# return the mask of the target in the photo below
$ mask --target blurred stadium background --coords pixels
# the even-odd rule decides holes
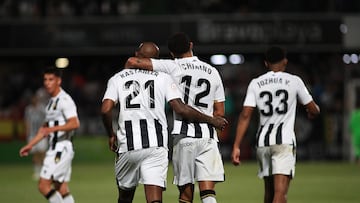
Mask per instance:
[[[64,67],[64,79],[63,86],[73,97],[78,106],[81,127],[77,134],[80,140],[99,138],[105,138],[99,114],[102,97],[108,78],[121,69],[127,58],[132,55],[141,41],[155,41],[161,48],[161,57],[169,58],[165,40],[172,32],[183,31],[188,32],[194,43],[194,53],[202,59],[214,65],[222,76],[226,92],[226,116],[230,122],[229,127],[223,132],[220,143],[224,161],[229,159],[238,116],[241,109],[247,85],[252,78],[265,71],[262,52],[270,45],[276,44],[287,48],[289,55],[288,71],[302,77],[322,111],[321,116],[313,121],[306,120],[304,111],[299,107],[296,123],[296,130],[298,141],[298,161],[353,161],[354,157],[348,125],[349,116],[359,99],[360,73],[360,0],[295,0],[291,1],[279,0],[274,1],[258,0],[181,0],[170,1],[162,0],[145,1],[134,0],[0,0],[0,148],[4,150],[0,159],[1,165],[8,163],[30,163],[30,159],[21,159],[17,157],[17,150],[25,141],[23,118],[25,106],[29,103],[31,95],[41,91],[42,82],[41,71],[45,66],[55,66]],[[256,121],[252,123],[242,147],[243,160],[254,160],[253,148],[255,139]],[[85,154],[88,149],[81,142],[77,142],[77,148]],[[106,142],[98,142],[100,149],[107,150]],[[75,160],[86,160],[80,157]],[[87,162],[97,161],[91,159]]]

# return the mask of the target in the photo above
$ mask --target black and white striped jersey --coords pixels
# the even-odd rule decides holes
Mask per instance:
[[[270,71],[252,80],[249,84],[246,97],[244,102],[244,106],[257,107],[260,114],[260,120],[257,135],[257,146],[261,147],[264,146],[268,146],[278,144],[292,144],[296,145],[296,140],[294,128],[297,100],[302,104],[305,105],[312,101],[312,97],[300,77],[284,72],[276,72]]]
[[[120,104],[117,135],[119,147],[118,153],[134,150],[152,147],[168,147],[168,140],[167,123],[165,111],[165,103],[177,98],[181,98],[181,94],[175,83],[169,75],[159,72],[136,69],[124,69],[109,79],[106,91],[102,100],[109,99]]]
[[[161,60],[152,59],[153,70],[165,72],[171,75],[178,85],[183,97],[183,101],[197,110],[209,116],[213,116],[214,104],[216,102],[225,102],[225,96],[222,81],[217,69],[193,56],[179,59],[171,60],[159,59]],[[209,124],[205,123],[190,123],[175,114],[174,118],[174,126],[172,134],[179,134],[191,137],[209,137],[218,140],[217,134],[215,128]]]
[[[78,117],[77,112],[77,108],[71,96],[62,89],[61,90],[56,96],[50,98],[48,104],[46,105],[45,112],[45,121],[47,126],[50,127],[61,125],[63,125],[66,123],[67,119],[74,117]],[[63,139],[62,136],[72,136],[73,132],[73,131],[68,132],[64,131],[57,131],[49,134],[49,144],[51,149],[54,149],[57,142],[59,140]]]

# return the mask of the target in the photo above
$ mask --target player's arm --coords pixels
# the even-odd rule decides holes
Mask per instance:
[[[217,128],[219,129],[223,129],[228,123],[226,119],[222,117],[218,116],[212,117],[205,114],[201,113],[190,106],[183,103],[180,98],[170,100],[169,103],[174,111],[182,117],[186,119],[191,122],[204,122],[209,123],[213,125]]]
[[[42,130],[43,127],[40,127],[36,135],[24,146],[20,149],[19,153],[21,157],[25,156],[29,156],[28,155],[33,146],[35,145],[45,137],[46,137],[46,133],[45,135]]]
[[[225,113],[225,103],[223,102],[215,102],[214,104],[214,108],[213,115],[216,116],[224,117]]]
[[[237,125],[235,141],[234,141],[232,153],[231,157],[232,159],[232,163],[235,165],[239,165],[240,163],[240,147],[241,143],[249,125],[254,108],[255,107],[244,106],[241,113],[240,113]]]
[[[80,122],[77,116],[73,116],[75,117],[68,118],[65,124],[63,125],[59,125],[51,127],[45,127],[41,129],[44,134],[47,135],[53,132],[60,131],[71,131],[76,129],[80,127]]]
[[[125,65],[125,68],[135,68],[148,70],[152,71],[153,69],[152,63],[150,58],[144,58],[134,57],[130,57],[127,61]]]
[[[224,117],[225,113],[225,103],[223,102],[214,102],[214,106],[213,115],[214,116]],[[220,135],[221,135],[221,132],[218,128],[217,130],[217,134]]]
[[[313,101],[312,101],[307,104],[305,106],[308,116],[309,119],[310,117],[310,119],[314,118],[318,115],[320,114],[320,109],[318,105]]]
[[[117,150],[116,143],[116,136],[113,130],[112,119],[112,110],[115,105],[115,102],[109,99],[104,99],[101,107],[101,111],[102,121],[105,128],[107,134],[109,138],[109,146],[112,151],[116,151]]]

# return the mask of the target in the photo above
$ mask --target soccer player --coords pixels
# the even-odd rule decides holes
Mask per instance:
[[[260,118],[258,130],[256,137],[256,150],[259,166],[258,176],[264,179],[265,188],[264,203],[283,203],[287,202],[287,196],[290,180],[294,177],[295,171],[296,140],[294,128],[297,100],[305,106],[309,119],[314,117],[321,112],[318,106],[312,98],[300,77],[284,72],[288,61],[286,57],[286,52],[282,48],[274,46],[268,49],[265,55],[265,65],[270,71],[252,80],[249,84],[242,111],[240,114],[237,126],[236,137],[233,145],[232,156],[232,161],[234,165],[239,165],[240,161],[240,145],[247,129],[253,112],[256,106],[260,114]]]
[[[168,165],[168,137],[166,116],[164,107],[167,101],[175,112],[190,121],[197,121],[210,123],[209,125],[222,128],[228,123],[223,117],[211,117],[195,110],[181,101],[181,94],[175,83],[170,76],[165,73],[138,69],[124,69],[110,78],[103,100],[101,111],[104,125],[109,136],[109,148],[118,154],[115,164],[115,171],[119,194],[118,203],[128,203],[132,202],[137,185],[140,183],[144,184],[146,199],[148,203],[162,203],[162,192],[166,187],[166,181]],[[140,58],[147,57],[157,57],[159,52],[158,47],[153,43],[147,42],[140,45],[139,49],[135,55]],[[119,113],[118,123],[119,127],[115,134],[112,124],[112,110],[116,103],[119,103],[120,112]]]
[[[194,194],[194,186],[197,181],[200,192],[200,198],[203,203],[216,203],[215,183],[224,181],[224,169],[221,155],[218,146],[218,139],[217,132],[214,127],[206,123],[192,122],[180,115],[175,114],[174,127],[172,132],[174,140],[173,155],[174,179],[173,183],[178,186],[179,192],[179,202],[183,203],[192,202]],[[136,67],[151,70],[164,72],[170,74],[182,91],[182,97],[185,103],[202,112],[210,116],[224,116],[225,109],[224,104],[225,99],[223,86],[221,78],[217,70],[213,67],[197,58],[193,53],[193,44],[185,33],[180,32],[172,35],[168,40],[168,47],[174,60],[169,60],[143,59],[135,57],[128,58],[127,67]]]
[[[44,87],[51,97],[45,109],[45,121],[44,126],[40,127],[35,137],[26,145],[20,149],[20,156],[27,156],[32,148],[43,139],[49,138],[49,148],[47,151],[40,174],[40,178],[38,186],[40,193],[46,197],[50,203],[73,203],[74,199],[70,192],[68,185],[71,175],[71,163],[74,156],[74,152],[71,138],[74,132],[80,125],[77,113],[77,109],[75,104],[70,95],[64,91],[61,87],[62,78],[61,74],[61,70],[54,68],[49,68],[44,71],[43,78]]]
[[[360,120],[360,108],[358,107],[351,112],[350,121],[350,130],[352,137],[352,142],[354,150],[355,156],[355,162],[360,165],[360,124],[359,126]],[[358,104],[357,106],[359,106]]]
[[[45,107],[40,101],[40,100],[36,94],[34,94],[31,98],[30,104],[25,107],[24,119],[25,121],[27,140],[29,143],[31,139],[32,140],[37,133],[38,130],[42,125],[44,121],[45,117]],[[34,146],[30,152],[32,155],[32,160],[34,168],[33,177],[34,180],[38,180],[40,176],[40,172],[46,152],[48,148],[48,143],[47,139],[43,139],[40,141]]]

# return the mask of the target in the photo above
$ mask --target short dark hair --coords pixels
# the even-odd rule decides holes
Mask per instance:
[[[266,61],[272,64],[276,63],[286,58],[286,51],[282,48],[277,46],[273,46],[268,49],[265,54],[265,61]]]
[[[190,49],[190,39],[188,35],[182,32],[177,32],[169,37],[168,42],[168,48],[175,56],[179,56],[189,51]]]
[[[54,74],[56,76],[61,78],[62,76],[62,70],[58,68],[52,67],[47,67],[43,72],[43,74]]]

